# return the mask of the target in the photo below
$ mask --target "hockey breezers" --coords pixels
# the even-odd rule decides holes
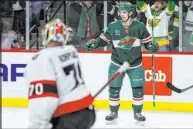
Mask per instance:
[[[175,92],[180,93],[182,93],[192,88],[193,88],[193,85],[190,86],[183,89],[180,89],[174,86],[172,83],[168,82],[166,83],[168,84],[166,84],[168,88]]]
[[[126,71],[130,68],[130,64],[128,62],[124,62],[123,64],[117,71],[108,81],[108,82],[101,87],[101,90],[100,88],[94,96],[95,99],[106,87],[107,86],[111,83],[122,73]]]

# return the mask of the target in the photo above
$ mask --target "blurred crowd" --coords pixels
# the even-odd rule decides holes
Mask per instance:
[[[119,11],[119,5],[127,2],[136,6],[135,10],[133,10],[133,19],[144,23],[148,29],[149,20],[149,16],[148,12],[153,14],[155,17],[155,26],[159,27],[159,29],[155,28],[154,32],[155,40],[162,38],[162,42],[161,40],[158,41],[160,46],[160,51],[179,51],[179,8],[178,1],[172,1],[176,5],[167,4],[172,0],[146,0],[108,1],[107,12],[107,17],[105,17],[104,12],[104,1],[65,1],[63,6],[65,15],[64,22],[70,29],[68,30],[71,32],[70,39],[67,43],[75,45],[77,49],[84,49],[84,43],[90,39],[98,37],[101,33],[105,31],[104,22],[104,18],[107,18],[107,24],[112,22],[116,20],[120,20]],[[25,26],[25,14],[26,2],[21,0],[5,0],[0,2],[0,38],[2,48],[6,49],[15,48],[25,48],[26,42],[25,44],[26,39],[25,35],[26,31]],[[193,27],[193,1],[183,1],[183,33],[182,31],[183,38],[183,51],[193,51],[193,33],[192,35]],[[53,5],[50,6],[50,3],[54,4],[54,2],[63,2],[61,1],[53,0],[55,1],[30,1],[30,28],[34,25],[41,27],[43,25],[39,22],[43,20],[46,22],[47,20],[45,15],[48,7],[52,8]],[[111,43],[106,47],[97,48],[103,50],[111,50],[112,48]],[[163,12],[167,13],[167,17],[161,17],[162,13]],[[152,30],[149,30],[150,34],[152,34]],[[145,51],[144,47],[143,49]]]

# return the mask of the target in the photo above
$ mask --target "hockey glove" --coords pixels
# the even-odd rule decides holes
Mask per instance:
[[[158,51],[159,47],[158,43],[156,42],[151,42],[147,45],[147,49],[152,53],[154,53]]]
[[[85,49],[89,51],[92,51],[98,47],[98,44],[96,40],[94,39],[87,41],[84,46],[85,46]]]
[[[173,0],[169,0],[168,3],[168,10],[173,11],[175,9],[175,5],[176,5],[174,1]]]

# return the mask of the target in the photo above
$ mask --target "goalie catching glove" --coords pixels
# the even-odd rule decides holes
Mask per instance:
[[[88,41],[85,43],[85,49],[89,51],[92,51],[98,47],[98,43],[97,43],[96,39],[92,39]]]
[[[147,49],[152,53],[154,53],[158,51],[159,47],[158,43],[156,42],[150,42],[149,44],[148,42]]]

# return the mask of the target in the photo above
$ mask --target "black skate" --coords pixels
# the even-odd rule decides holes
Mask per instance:
[[[110,114],[106,116],[105,121],[106,119],[106,124],[111,125],[116,123],[118,116],[118,112],[111,112]]]
[[[144,117],[141,113],[134,113],[134,118],[137,122],[135,123],[138,125],[144,126],[144,122],[146,121],[145,115]]]

